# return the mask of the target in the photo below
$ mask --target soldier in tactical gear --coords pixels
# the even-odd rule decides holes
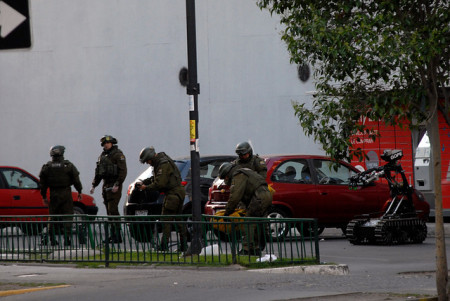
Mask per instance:
[[[64,159],[64,155],[65,147],[61,145],[55,145],[50,150],[50,154],[52,160],[43,165],[39,175],[41,187],[41,193],[44,205],[49,206],[49,215],[74,215],[71,187],[73,184],[78,193],[78,200],[81,201],[82,197],[82,185],[79,178],[79,173],[76,167],[69,161]],[[54,234],[61,234],[61,227],[64,231],[64,246],[71,246],[71,235],[72,223],[67,222],[63,224],[49,223],[46,234],[42,237],[42,244],[47,245],[49,237],[52,246],[59,244]],[[71,220],[72,217],[62,219],[50,216],[49,221],[62,220]],[[50,189],[50,202],[47,198],[47,190]]]
[[[265,179],[267,175],[267,167],[264,160],[257,155],[253,155],[253,150],[249,142],[245,142],[239,143],[236,147],[236,154],[240,157],[231,163],[233,163],[241,168],[247,168],[251,169],[255,171],[259,174]]]
[[[118,206],[121,198],[122,186],[127,174],[127,169],[126,160],[124,154],[117,146],[118,140],[110,135],[105,135],[100,140],[103,150],[98,159],[95,171],[95,176],[92,182],[92,187],[89,193],[93,194],[96,186],[98,186],[103,179],[103,185],[102,194],[107,212],[107,216],[120,216]],[[119,224],[112,224],[109,242],[116,243],[121,243],[122,241],[121,229]]]
[[[185,196],[185,190],[181,183],[181,176],[179,170],[171,158],[163,152],[156,153],[154,147],[148,147],[141,150],[139,159],[142,164],[147,163],[153,167],[153,176],[145,180],[141,183],[140,190],[158,191],[165,194],[162,209],[162,215],[177,215],[182,213],[183,204]],[[171,228],[171,224],[166,222],[163,226],[163,234],[158,249],[162,251],[168,250],[168,244],[170,240]],[[183,252],[187,250],[187,231],[185,225],[181,223],[176,225],[177,232],[179,232],[180,238],[180,245],[178,251]],[[164,218],[165,221],[173,221],[178,219],[170,217],[168,218]]]
[[[227,185],[231,185],[230,190],[230,194],[225,211],[224,216],[228,216],[233,213],[239,203],[244,204],[246,211],[246,217],[261,217],[266,216],[267,210],[272,203],[272,195],[269,190],[265,179],[258,173],[248,168],[242,168],[231,163],[225,162],[219,167],[219,177],[225,180]],[[260,237],[264,237],[265,229],[257,229],[256,224],[251,224],[244,227],[242,242],[243,247],[239,253],[245,255],[254,255],[261,256],[260,243]]]

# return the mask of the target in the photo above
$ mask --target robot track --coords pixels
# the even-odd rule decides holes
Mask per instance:
[[[410,244],[418,244],[423,242],[427,236],[427,227],[424,221],[415,217],[410,218],[398,218],[373,220],[369,219],[355,219],[349,222],[346,232],[346,236],[350,243],[357,245],[362,244],[387,245]]]

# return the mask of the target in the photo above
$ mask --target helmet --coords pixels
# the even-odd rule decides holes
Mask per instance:
[[[248,153],[249,153],[251,157],[253,153],[253,150],[250,144],[251,143],[245,142],[241,142],[243,143],[239,143],[236,147],[236,154],[240,155],[238,156],[244,155]]]
[[[102,147],[104,144],[109,142],[113,144],[118,144],[117,139],[110,135],[105,135],[100,139],[101,145]]]
[[[63,156],[65,149],[65,147],[61,145],[54,145],[56,146],[52,146],[50,150],[50,156],[54,157],[55,156]]]
[[[147,147],[143,149],[142,149],[140,153],[139,160],[142,164],[146,163],[149,160],[153,158],[156,154],[154,147]]]
[[[228,162],[223,162],[219,168],[218,175],[220,179],[225,179],[225,178],[230,172],[234,166],[233,164]]]

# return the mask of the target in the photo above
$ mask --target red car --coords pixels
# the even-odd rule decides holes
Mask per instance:
[[[28,215],[32,216],[41,215],[49,215],[48,207],[44,206],[40,190],[39,179],[24,170],[17,167],[5,166],[0,166],[0,216],[9,216]],[[93,197],[84,194],[80,203],[77,198],[78,192],[72,192],[74,204],[74,214],[83,214],[96,215],[98,210]],[[0,224],[1,226],[6,224]]]
[[[319,235],[325,227],[340,227],[344,232],[348,222],[358,215],[380,212],[390,196],[388,185],[379,181],[363,186],[358,186],[356,190],[349,190],[349,178],[359,171],[354,167],[344,162],[340,162],[338,169],[330,168],[332,162],[330,158],[322,156],[304,155],[280,155],[276,156],[262,156],[265,160],[268,170],[266,181],[275,191],[273,195],[273,206],[269,209],[268,217],[273,218],[317,218],[319,227]],[[222,180],[216,179],[209,191],[209,200],[205,206],[205,214],[214,215],[217,211],[225,208],[229,193],[228,187],[224,185]],[[415,207],[421,218],[428,219],[430,209],[422,194],[415,189],[413,197]],[[280,231],[280,228],[275,236],[272,229],[272,235],[276,237],[286,235],[287,229]]]

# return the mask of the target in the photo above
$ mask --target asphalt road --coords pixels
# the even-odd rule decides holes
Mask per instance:
[[[94,300],[101,299],[110,301],[119,300],[186,300],[211,299],[216,301],[227,300],[405,300],[422,295],[432,296],[436,295],[434,237],[429,237],[423,244],[415,245],[389,246],[354,246],[341,236],[340,232],[326,230],[320,242],[321,262],[348,265],[349,273],[345,275],[290,273],[276,273],[269,270],[246,270],[236,266],[225,268],[191,267],[161,267],[145,266],[111,269],[84,269],[67,266],[41,265],[15,265],[7,264],[0,266],[0,282],[65,284],[70,286],[4,297],[3,300]],[[450,254],[450,246],[447,245],[447,258]]]

